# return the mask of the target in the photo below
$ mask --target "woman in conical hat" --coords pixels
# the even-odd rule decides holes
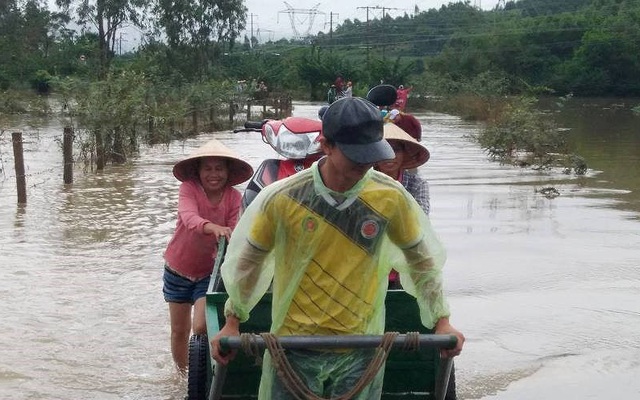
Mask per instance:
[[[384,123],[384,138],[388,141],[395,153],[396,157],[392,160],[384,161],[377,164],[375,168],[380,171],[402,183],[405,188],[413,197],[428,216],[430,207],[428,182],[418,175],[416,168],[429,160],[430,154],[426,147],[422,146],[416,139],[391,122]],[[393,269],[389,276],[389,289],[400,289],[400,284],[398,273]]]
[[[395,159],[381,162],[376,165],[376,169],[386,174],[402,183],[405,188],[410,192],[427,215],[429,213],[429,194],[427,181],[420,177],[415,169],[428,161],[430,157],[430,151],[407,133],[393,123],[385,123],[384,128],[384,137],[389,143],[394,150],[396,156]]]
[[[163,290],[165,301],[169,303],[171,326],[171,347],[173,358],[178,369],[183,372],[188,368],[188,342],[191,331],[195,334],[206,334],[205,315],[205,297],[217,252],[217,241],[222,236],[229,237],[239,218],[241,206],[241,193],[233,187],[249,179],[253,173],[252,167],[221,142],[214,139],[204,144],[188,156],[174,165],[173,174],[181,183],[179,190],[178,215],[175,231],[164,253],[165,266]]]

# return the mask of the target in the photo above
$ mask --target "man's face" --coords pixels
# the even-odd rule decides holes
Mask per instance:
[[[322,146],[324,151],[327,156],[328,161],[335,167],[336,172],[340,174],[343,180],[350,181],[354,183],[361,179],[373,165],[373,163],[359,164],[352,161],[344,155],[337,145],[327,145],[323,139]]]

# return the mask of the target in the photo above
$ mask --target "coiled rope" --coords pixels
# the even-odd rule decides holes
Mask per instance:
[[[298,400],[348,400],[353,398],[363,389],[371,383],[381,368],[385,363],[398,332],[386,332],[383,336],[381,343],[376,349],[375,354],[363,374],[355,385],[347,392],[337,397],[327,398],[320,397],[312,392],[293,369],[286,356],[284,349],[275,335],[271,333],[261,333],[260,335],[265,342],[266,347],[271,355],[273,364],[278,376],[288,391]],[[262,361],[255,334],[243,333],[240,337],[242,348],[247,355],[252,356],[256,359],[256,365],[260,365]],[[402,349],[406,351],[415,351],[419,349],[419,332],[407,332]]]

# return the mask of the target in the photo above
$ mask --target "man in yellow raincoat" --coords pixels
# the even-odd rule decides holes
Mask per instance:
[[[449,323],[449,309],[443,293],[441,270],[446,257],[427,216],[400,183],[371,168],[375,162],[395,158],[393,150],[383,137],[383,119],[376,106],[360,97],[339,99],[327,109],[323,117],[323,132],[320,140],[325,156],[308,169],[266,187],[244,212],[233,233],[221,271],[229,297],[225,307],[226,324],[211,342],[211,354],[217,362],[226,365],[234,355],[220,353],[219,339],[223,336],[239,336],[240,323],[248,319],[251,310],[271,286],[273,292],[271,332],[279,336],[294,335],[315,335],[382,334],[384,329],[385,298],[389,271],[393,267],[399,272],[404,289],[417,298],[423,324],[437,333],[457,335],[458,340],[456,348],[442,351],[448,356],[459,355],[465,337]],[[287,350],[287,358],[306,385],[319,396],[336,397],[347,392],[356,382],[373,356],[373,349],[343,351]],[[293,399],[273,370],[270,357],[265,354],[259,399]],[[383,374],[382,368],[373,381],[357,395],[356,399],[367,400],[381,398]]]

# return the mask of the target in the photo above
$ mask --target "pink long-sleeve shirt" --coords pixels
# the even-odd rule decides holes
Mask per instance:
[[[175,232],[167,247],[164,255],[165,261],[171,269],[186,277],[196,280],[207,277],[212,273],[214,261],[217,253],[217,242],[214,236],[204,234],[203,230],[206,223],[211,222],[217,225],[234,228],[238,220],[241,207],[241,193],[233,187],[226,187],[219,205],[212,205],[200,183],[195,181],[184,181],[179,188],[178,215]]]

